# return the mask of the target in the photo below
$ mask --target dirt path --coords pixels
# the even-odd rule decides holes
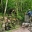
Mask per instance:
[[[26,27],[25,29],[20,27],[20,28],[13,30],[11,31],[14,32],[30,32]]]

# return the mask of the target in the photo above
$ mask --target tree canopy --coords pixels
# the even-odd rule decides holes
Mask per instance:
[[[23,16],[24,18],[24,14],[27,10],[28,12],[28,9],[31,9],[32,11],[32,0],[8,0],[8,2],[6,14],[8,10],[9,13],[9,10],[14,8],[18,16],[16,16],[20,19],[22,19]],[[5,4],[6,4],[6,0],[2,0],[2,4],[0,2],[0,11],[1,13],[4,12]],[[3,7],[4,8],[2,8],[2,7]],[[3,9],[3,12],[2,10]],[[1,1],[1,0],[0,0],[0,1]]]

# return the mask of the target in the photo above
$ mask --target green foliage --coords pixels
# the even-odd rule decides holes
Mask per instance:
[[[8,0],[8,7],[7,7],[7,11],[9,11],[10,8],[15,8],[16,7],[15,11],[16,10],[16,13],[18,14],[18,16],[16,16],[19,20],[22,20],[24,18],[24,13],[29,10],[28,9],[30,8],[30,9],[32,9],[32,0]],[[5,8],[6,0],[3,0],[3,10]],[[15,17],[15,14],[12,13],[12,17]],[[22,11],[20,11],[22,7]],[[1,4],[0,4],[0,7],[1,7]],[[17,13],[17,11],[19,12]],[[17,3],[17,6],[16,3]],[[19,8],[19,9],[18,8]],[[17,9],[18,9],[18,10]],[[18,11],[19,10],[19,11]]]
[[[15,8],[16,13],[16,17],[14,13],[12,13],[12,17],[14,17],[15,19],[15,17],[20,20],[21,20],[22,23],[24,20],[24,14],[27,10],[28,12],[28,9],[31,9],[32,11],[32,0],[8,0],[8,4],[7,11],[8,11],[10,10],[8,9]],[[2,6],[0,2],[0,12],[2,13],[2,8],[4,12],[6,1],[7,0],[3,0],[3,9],[1,6]],[[21,10],[22,10],[22,11],[21,12]],[[1,14],[0,13],[0,15],[1,15]]]

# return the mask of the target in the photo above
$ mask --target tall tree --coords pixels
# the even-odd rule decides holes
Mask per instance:
[[[2,12],[3,14],[3,0],[1,0],[1,4]]]
[[[17,17],[18,15],[18,0],[16,0],[16,7]]]
[[[2,26],[5,31],[5,24],[6,18],[5,17],[7,8],[8,0],[6,0],[6,3],[4,11],[4,20]],[[3,25],[4,25],[4,26],[3,27]]]
[[[8,0],[6,0],[6,4],[4,12],[4,18],[6,13],[7,8]]]

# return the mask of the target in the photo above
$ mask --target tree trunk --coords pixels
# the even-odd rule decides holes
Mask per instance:
[[[18,0],[16,0],[16,11],[18,17]]]
[[[6,0],[6,4],[4,12],[4,18],[6,13],[7,8],[8,0]]]
[[[3,0],[1,0],[1,2],[2,14],[3,14]],[[3,16],[4,15],[2,15],[2,16]]]
[[[5,16],[7,8],[8,0],[6,0],[6,4],[4,12],[4,20],[2,26],[5,31],[5,23],[6,19]]]

